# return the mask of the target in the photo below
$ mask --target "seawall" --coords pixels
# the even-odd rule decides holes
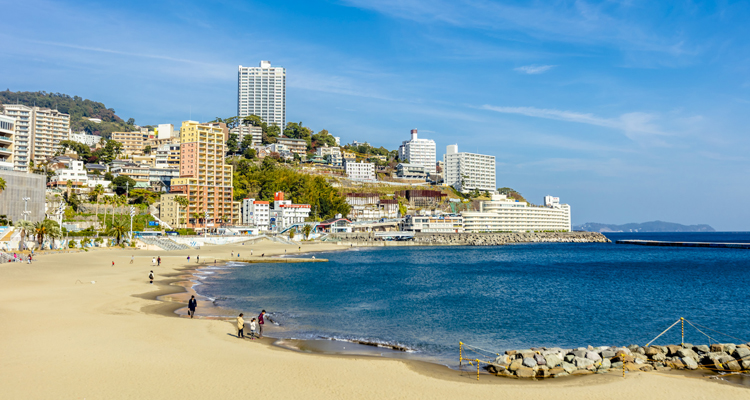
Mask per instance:
[[[421,246],[432,245],[492,246],[517,243],[611,243],[603,234],[596,232],[545,232],[523,233],[429,233],[417,232],[412,240],[396,241],[385,241],[371,232],[362,233],[337,233],[330,236],[344,243],[355,243],[361,245],[413,245]]]

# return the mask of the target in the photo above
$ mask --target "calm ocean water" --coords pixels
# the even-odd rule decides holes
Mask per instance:
[[[369,248],[325,254],[328,263],[271,264],[236,264],[228,273],[207,275],[196,288],[199,294],[218,299],[216,304],[255,315],[263,308],[285,329],[279,336],[302,339],[333,337],[399,344],[414,349],[417,356],[451,365],[455,363],[458,341],[497,351],[542,346],[564,346],[644,344],[681,317],[742,339],[750,341],[750,250],[648,247],[610,244],[526,244],[495,247],[427,247]],[[654,234],[608,234],[609,239],[642,239],[730,242],[750,242],[750,233]],[[706,337],[688,327],[685,342],[707,343]],[[674,329],[656,343],[680,343],[679,330]],[[715,334],[724,343],[738,340]]]

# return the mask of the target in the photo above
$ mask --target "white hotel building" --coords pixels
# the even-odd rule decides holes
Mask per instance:
[[[285,67],[272,67],[270,61],[261,61],[259,67],[244,67],[240,65],[238,71],[238,116],[243,117],[251,115],[256,115],[262,118],[268,125],[277,124],[283,132],[285,124]]]
[[[444,169],[443,174],[445,184],[454,187],[455,189],[464,193],[475,190],[494,192],[496,189],[496,179],[495,158],[494,156],[462,152],[458,152],[458,145],[448,145],[444,157]]]
[[[417,133],[417,129],[411,129],[411,139],[408,141],[403,141],[402,144],[399,148],[399,158],[402,160],[408,160],[408,164],[419,165],[423,166],[427,174],[436,174],[436,146],[434,141],[429,139],[419,139]]]
[[[375,168],[373,163],[359,162],[361,163],[353,162],[345,162],[345,169],[348,179],[359,180],[375,181]]]
[[[15,119],[15,129],[13,162],[17,171],[28,171],[30,161],[34,161],[38,165],[53,155],[61,148],[60,141],[69,139],[70,115],[55,110],[37,107],[32,107],[16,104],[4,104],[5,114]]]
[[[270,205],[268,201],[257,201],[253,198],[246,198],[242,200],[241,210],[242,218],[241,220],[243,225],[250,225],[267,229],[270,224]]]
[[[529,206],[527,203],[509,199],[504,195],[491,195],[491,200],[480,202],[480,212],[462,212],[465,232],[532,232],[555,231],[571,231],[571,214],[569,205],[559,203],[559,197],[545,196],[545,206]]]

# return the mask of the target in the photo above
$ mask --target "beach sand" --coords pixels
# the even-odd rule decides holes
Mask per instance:
[[[233,320],[195,319],[173,316],[175,305],[154,300],[156,292],[168,293],[175,290],[168,285],[186,264],[186,256],[190,253],[194,265],[195,255],[210,264],[214,258],[227,259],[230,252],[280,254],[287,248],[289,255],[297,254],[297,247],[264,241],[254,245],[206,246],[202,249],[170,252],[106,249],[66,254],[39,254],[33,264],[9,263],[0,266],[0,399],[135,399],[248,398],[261,397],[318,399],[473,398],[593,399],[750,399],[750,389],[707,379],[660,373],[630,373],[623,379],[618,373],[538,382],[528,382],[483,375],[478,383],[474,374],[462,374],[437,365],[373,357],[306,354],[237,338]],[[303,245],[303,251],[337,250],[340,246],[327,244]],[[152,256],[162,256],[162,267],[151,267]],[[156,274],[155,285],[148,284],[147,275],[152,268]],[[129,264],[131,254],[136,256],[134,265]]]

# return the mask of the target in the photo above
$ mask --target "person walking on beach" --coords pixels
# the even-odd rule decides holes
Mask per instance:
[[[155,266],[156,264],[156,258],[154,257],[152,257],[152,265]]]
[[[161,260],[160,255],[157,259],[157,266],[160,266]]]
[[[250,252],[251,256],[253,255],[253,251],[251,248]]]
[[[264,310],[262,310],[258,317],[259,331],[259,337],[263,337],[263,333],[264,321],[264,317],[266,313],[266,311]]]
[[[194,295],[192,295],[191,298],[188,303],[188,309],[189,309],[188,313],[190,316],[190,318],[193,318],[197,307],[197,300],[196,300]]]
[[[131,257],[130,264],[133,264],[134,262],[134,257],[132,254]]]
[[[190,261],[190,257],[188,254],[187,259],[188,263]]]
[[[250,336],[251,340],[255,340],[256,336],[256,318],[252,318],[252,319],[250,322]]]
[[[233,250],[231,253],[231,257],[235,256],[234,255]]]
[[[244,338],[244,320],[243,318],[244,314],[240,313],[237,319],[238,337],[239,338]]]
[[[148,277],[149,277],[150,283],[151,284],[153,284],[154,276],[153,270],[151,270]]]
[[[116,266],[115,265],[115,263],[113,260],[112,262],[112,267]]]
[[[199,254],[196,258],[196,262],[199,263],[200,259],[200,258]]]

